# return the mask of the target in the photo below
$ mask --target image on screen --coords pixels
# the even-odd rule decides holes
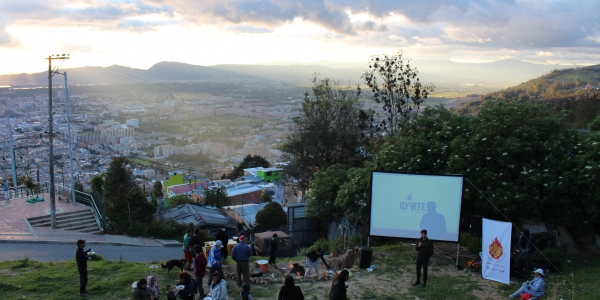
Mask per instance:
[[[404,238],[419,238],[421,229],[427,229],[429,239],[442,241],[459,242],[459,225],[463,185],[463,175],[432,175],[376,172],[372,172],[372,186],[370,232],[370,236],[378,236]]]

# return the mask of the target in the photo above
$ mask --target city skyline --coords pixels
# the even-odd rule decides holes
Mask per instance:
[[[424,1],[416,2],[388,1],[377,2],[343,1],[204,1],[200,4],[180,0],[82,1],[25,2],[8,0],[0,2],[0,54],[3,58],[2,74],[35,73],[46,69],[44,58],[56,53],[69,53],[73,58],[62,63],[62,68],[121,65],[145,70],[160,61],[176,61],[200,65],[233,64],[255,64],[284,61],[303,62],[321,61],[367,63],[371,56],[403,50],[412,59],[442,59],[460,62],[486,62],[507,59],[517,59],[534,63],[591,65],[600,62],[599,2],[589,1],[570,2],[566,1]]]

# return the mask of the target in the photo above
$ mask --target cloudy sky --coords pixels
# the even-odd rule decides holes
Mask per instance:
[[[600,0],[554,1],[532,0],[503,1],[429,0],[412,1],[390,0],[217,0],[137,0],[125,1],[103,0],[0,0],[0,74],[41,72],[48,67],[44,57],[57,53],[69,53],[72,58],[63,64],[63,68],[91,65],[98,66],[121,65],[145,69],[160,61],[174,61],[203,65],[228,64],[249,64],[282,61],[308,62],[325,60],[337,62],[368,62],[371,55],[389,53],[402,50],[413,59],[445,59],[464,62],[485,62],[511,58],[540,63],[563,64],[600,64]]]

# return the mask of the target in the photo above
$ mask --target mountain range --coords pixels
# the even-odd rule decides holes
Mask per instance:
[[[311,85],[310,79],[317,73],[322,78],[330,78],[353,84],[361,82],[360,77],[368,68],[368,64],[349,63],[345,64],[322,61],[313,63],[279,62],[266,64],[248,65],[240,64],[205,66],[195,65],[178,62],[160,62],[145,70],[115,65],[107,67],[97,67],[91,66],[60,70],[67,72],[69,84],[120,84],[135,83],[143,81],[162,82],[240,81],[262,81],[266,80],[290,83],[296,85]],[[502,60],[486,63],[464,63],[445,60],[413,60],[410,65],[418,68],[421,81],[427,83],[431,82],[460,83],[496,84],[502,86],[511,86],[542,75],[557,69],[573,68],[577,66],[535,64],[518,60]],[[42,86],[47,85],[47,71],[41,73],[0,75],[0,85],[21,86]],[[56,85],[62,85],[62,79],[55,79]]]

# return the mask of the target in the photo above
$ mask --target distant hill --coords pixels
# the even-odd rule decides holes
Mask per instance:
[[[496,92],[480,96],[478,100],[465,103],[461,106],[457,108],[457,112],[468,114],[477,113],[482,105],[487,101],[514,99],[525,102],[530,101],[547,104],[553,107],[558,111],[564,110],[569,114],[568,117],[578,128],[585,128],[589,122],[588,117],[583,118],[582,115],[596,116],[600,110],[600,65],[560,70],[555,70],[542,76],[532,79],[510,88]]]
[[[164,82],[231,81],[262,80],[276,81],[309,86],[311,77],[316,73],[322,78],[330,78],[353,84],[360,83],[360,77],[368,68],[368,59],[364,64],[358,63],[345,63],[320,62],[308,63],[284,62],[254,65],[226,65],[202,66],[176,62],[159,62],[147,70],[137,69],[115,65],[108,67],[86,67],[61,70],[68,72],[69,84],[124,84],[143,81]],[[419,69],[421,80],[426,83],[491,83],[500,87],[509,86],[536,77],[553,70],[574,66],[541,65],[515,60],[504,60],[487,63],[462,63],[445,60],[412,60],[411,65]],[[0,85],[23,86],[43,86],[47,84],[47,71],[32,74],[0,75]],[[62,79],[55,79],[56,85],[61,85]]]

